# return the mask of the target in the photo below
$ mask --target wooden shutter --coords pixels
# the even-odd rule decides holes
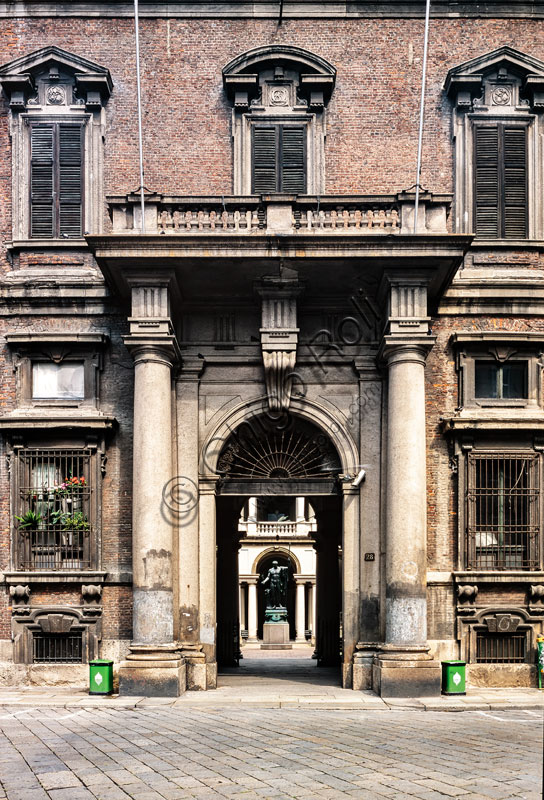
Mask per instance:
[[[54,124],[40,124],[31,126],[30,132],[31,144],[31,165],[30,188],[31,193],[30,224],[30,236],[36,238],[51,238],[55,235],[54,226]]]
[[[523,127],[498,124],[490,126],[484,125],[475,127],[475,164],[474,168],[475,210],[475,232],[479,238],[525,238],[527,234],[528,203],[527,194],[527,130]]]
[[[475,163],[474,168],[475,178],[474,182],[475,194],[475,233],[479,238],[500,238],[499,214],[499,126],[480,126],[475,128]]]
[[[254,126],[252,141],[252,193],[262,194],[278,192],[278,171],[277,167],[278,137],[279,131],[277,126]]]
[[[503,222],[503,238],[525,238],[527,234],[527,178],[526,129],[518,127],[513,128],[503,127],[503,193],[504,199]]]
[[[75,238],[81,237],[82,233],[82,169],[83,151],[82,140],[83,130],[81,125],[59,124],[58,129],[58,136],[59,168],[58,172],[59,194],[58,214],[59,218],[58,231],[60,236]]]
[[[34,238],[80,238],[82,234],[83,188],[83,126],[78,124],[51,123],[32,125],[31,130],[31,211],[30,235]]]
[[[306,193],[306,158],[305,137],[306,129],[302,126],[283,126],[281,132],[281,191],[288,193]]]

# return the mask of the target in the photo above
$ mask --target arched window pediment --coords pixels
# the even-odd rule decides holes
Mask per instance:
[[[328,61],[304,49],[292,46],[278,45],[256,48],[236,57],[223,68],[223,79],[226,92],[236,108],[244,108],[257,101],[269,106],[306,105],[310,108],[323,108],[329,100],[335,84],[336,70]],[[286,87],[286,91],[281,91],[282,87]]]

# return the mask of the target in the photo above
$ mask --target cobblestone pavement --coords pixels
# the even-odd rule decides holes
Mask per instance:
[[[11,800],[177,800],[183,798],[227,798],[249,800],[268,798],[356,798],[363,800],[399,798],[483,800],[536,799],[541,797],[542,715],[539,710],[501,711],[467,711],[460,713],[350,710],[174,707],[152,705],[135,708],[66,708],[5,706],[0,709],[0,798]]]

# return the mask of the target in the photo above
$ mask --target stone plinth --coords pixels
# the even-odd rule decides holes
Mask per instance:
[[[439,696],[441,687],[441,664],[430,657],[428,647],[406,647],[402,648],[384,645],[374,659],[373,670],[373,689],[382,697],[406,697]]]
[[[292,649],[292,644],[290,643],[289,626],[289,622],[265,622],[263,625],[263,642],[260,649],[271,650],[279,650]]]
[[[119,686],[120,694],[131,696],[170,697],[179,697],[186,689],[186,665],[178,649],[174,646],[132,645],[127,660],[121,663],[119,671]]]

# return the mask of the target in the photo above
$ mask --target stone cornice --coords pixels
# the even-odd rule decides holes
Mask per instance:
[[[305,18],[317,18],[354,19],[375,17],[380,18],[422,18],[425,14],[425,0],[389,0],[385,2],[372,2],[368,0],[284,0],[282,19]],[[224,0],[204,3],[199,0],[177,0],[177,2],[140,2],[140,18],[158,18],[162,17],[179,18],[266,18],[279,19],[279,5],[278,0],[239,0],[235,2]],[[14,18],[23,17],[99,17],[109,18],[133,16],[133,3],[122,0],[103,2],[84,0],[67,0],[59,2],[47,2],[43,0],[28,0],[21,2],[0,2],[0,17]],[[486,18],[544,18],[544,3],[540,0],[516,0],[493,2],[480,2],[472,0],[456,3],[434,0],[432,8],[431,18],[463,17]]]

